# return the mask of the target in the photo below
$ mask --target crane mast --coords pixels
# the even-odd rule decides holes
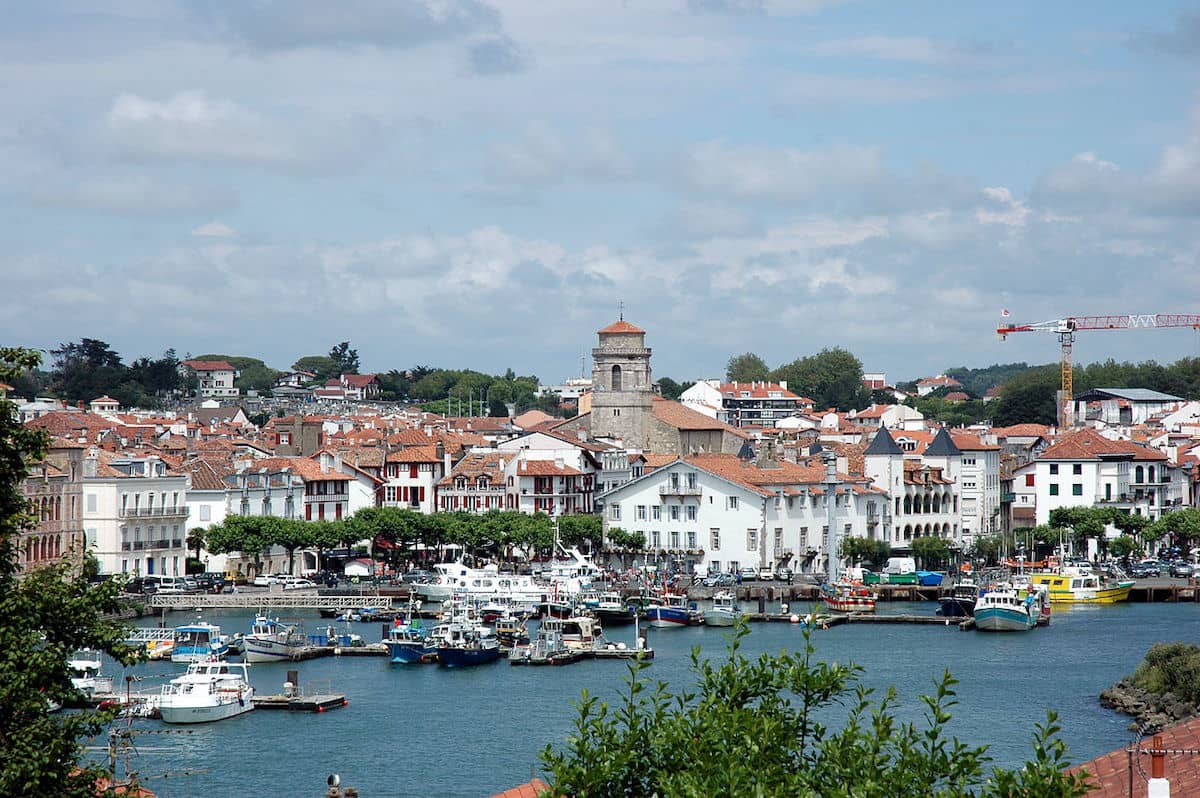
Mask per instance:
[[[1095,330],[1120,330],[1177,327],[1189,327],[1200,330],[1200,314],[1126,314],[1120,315],[1069,317],[1040,322],[1016,324],[1004,324],[997,327],[997,332],[1003,341],[1008,334],[1018,332],[1040,332],[1057,334],[1061,349],[1061,395],[1058,409],[1060,427],[1074,427],[1073,400],[1073,346],[1076,332]]]

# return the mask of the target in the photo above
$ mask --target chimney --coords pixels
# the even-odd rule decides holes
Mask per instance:
[[[788,384],[786,380],[780,380],[778,384],[779,384],[780,388],[784,390],[787,390],[788,386]]]
[[[83,476],[86,478],[90,477],[93,478],[97,476],[98,454],[95,447],[90,447],[83,463]]]
[[[556,470],[564,470],[564,461],[562,456],[556,456],[554,461]]]

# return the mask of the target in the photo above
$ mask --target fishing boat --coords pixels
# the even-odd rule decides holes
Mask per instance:
[[[407,622],[396,619],[383,641],[387,648],[393,664],[409,664],[428,663],[436,661],[437,653],[436,639],[420,620],[411,616]]]
[[[224,659],[228,652],[228,641],[221,633],[220,627],[200,620],[193,623],[176,627],[171,652],[171,661],[178,663],[197,663],[215,659]]]
[[[510,649],[519,645],[529,644],[530,638],[525,619],[513,614],[506,614],[496,619],[493,625],[495,633],[500,642],[502,648]]]
[[[584,656],[581,651],[571,649],[564,640],[562,630],[542,625],[533,640],[524,645],[514,647],[509,653],[509,661],[511,665],[560,665],[575,662]]]
[[[89,649],[82,649],[75,652],[67,662],[67,666],[71,674],[71,680],[73,687],[88,698],[96,691],[97,681],[102,664],[99,652]]]
[[[223,720],[252,710],[254,691],[248,680],[248,665],[244,663],[228,663],[223,661],[193,662],[185,674],[173,679],[163,686],[158,708],[164,722],[175,724],[197,723]]]
[[[941,615],[947,617],[973,617],[979,593],[979,587],[971,577],[964,575],[953,588],[950,595],[942,596],[939,600]]]
[[[477,624],[463,623],[446,624],[445,636],[437,641],[437,656],[439,665],[449,668],[464,667],[485,664],[499,659],[501,654],[498,639],[488,627]]]
[[[1127,601],[1135,580],[1123,580],[1109,581],[1096,574],[1087,573],[1071,567],[1065,567],[1054,572],[1046,573],[1042,572],[1029,574],[1029,583],[1046,586],[1051,603],[1107,604]]]
[[[635,605],[623,599],[620,593],[614,592],[599,592],[594,603],[588,606],[588,610],[603,624],[611,626],[632,624],[637,619],[637,609]]]
[[[694,602],[689,603],[685,594],[664,592],[658,595],[646,608],[647,621],[650,626],[656,628],[671,628],[695,625],[703,622],[703,616],[697,608]]]
[[[549,618],[542,621],[539,630],[555,631],[560,635],[564,645],[571,650],[580,651],[592,651],[603,644],[603,632],[600,622],[595,618],[589,615],[577,615],[567,619]]]
[[[280,622],[278,618],[259,615],[255,619],[250,633],[242,637],[245,662],[256,663],[298,659],[308,642],[299,625]]]
[[[1035,627],[1048,611],[1049,605],[1045,589],[1032,584],[1023,590],[1010,583],[1003,583],[981,591],[975,606],[974,619],[976,629],[983,631],[1026,631]]]
[[[713,604],[712,608],[704,612],[704,622],[706,626],[721,627],[733,626],[742,613],[737,605],[735,593],[728,591],[719,591],[713,595]]]
[[[822,600],[830,611],[844,613],[875,613],[877,596],[865,587],[841,581],[832,585],[823,585],[822,590]]]

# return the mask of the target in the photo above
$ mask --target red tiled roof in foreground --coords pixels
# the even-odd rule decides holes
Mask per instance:
[[[1122,748],[1077,766],[1071,770],[1086,770],[1092,789],[1087,798],[1128,798],[1130,782],[1130,757],[1126,749]],[[1164,776],[1169,781],[1171,798],[1197,798],[1200,794],[1200,756],[1192,754],[1166,754]],[[1165,729],[1160,733],[1163,750],[1200,750],[1200,717]],[[1145,752],[1155,747],[1152,737],[1142,738],[1139,748],[1141,752],[1133,758],[1133,796],[1145,795],[1148,788],[1141,773],[1149,775],[1151,771],[1151,756]]]
[[[496,794],[491,798],[536,798],[549,789],[549,785],[538,778],[533,778],[531,781]]]

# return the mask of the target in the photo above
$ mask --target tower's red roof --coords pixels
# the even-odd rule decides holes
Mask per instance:
[[[630,333],[645,334],[644,330],[622,319],[598,331],[599,334],[614,333]]]

